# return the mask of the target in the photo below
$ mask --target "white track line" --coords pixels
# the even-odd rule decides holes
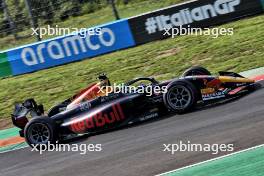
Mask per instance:
[[[256,146],[246,149],[239,151],[229,154],[215,158],[204,161],[191,165],[180,168],[170,171],[156,175],[157,176],[161,176],[172,173],[178,171],[190,168],[196,166],[207,163],[213,161],[228,157],[234,155],[245,152],[251,150],[256,149],[262,147],[264,147],[264,144],[262,144],[257,146]]]

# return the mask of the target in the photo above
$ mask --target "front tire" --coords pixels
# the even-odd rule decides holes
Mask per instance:
[[[48,117],[44,116],[40,117],[38,117],[31,120],[26,126],[24,131],[24,135],[27,143],[32,147],[35,145],[46,145],[49,143],[55,143],[58,138],[57,137],[56,126],[53,120]]]
[[[189,82],[185,80],[179,80],[169,84],[167,87],[167,93],[164,94],[163,99],[164,102],[166,107],[170,110],[177,113],[184,113],[190,111],[195,105],[197,101],[197,98],[198,92],[194,85]]]

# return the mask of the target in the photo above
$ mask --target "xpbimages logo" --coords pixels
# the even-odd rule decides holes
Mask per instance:
[[[46,26],[48,27],[32,28],[31,27],[32,33],[31,35],[36,35],[40,37],[42,40],[43,36],[62,36],[69,35],[72,33],[79,34],[82,38],[86,38],[87,36],[96,35],[102,35],[102,29],[100,28],[88,28],[90,29],[84,28],[63,28],[56,25],[53,27],[49,25]]]
[[[241,0],[216,0],[213,4],[209,4],[191,9],[189,8],[183,9],[171,15],[161,15],[154,17],[148,18],[145,23],[148,34],[152,34],[157,32],[160,31],[164,31],[164,29],[169,29],[173,27],[186,25],[192,23],[196,21],[200,21],[214,17],[235,12],[235,7],[239,5],[241,2]]]
[[[163,151],[172,154],[172,155],[178,152],[209,152],[214,155],[218,154],[221,152],[230,152],[234,151],[234,144],[203,144],[191,143],[191,141],[183,142],[184,141],[179,141],[179,143],[175,144],[163,144]]]
[[[102,144],[60,144],[57,142],[54,144],[49,142],[46,144],[38,144],[32,145],[32,147],[31,151],[40,152],[38,153],[42,154],[46,151],[47,152],[68,152],[78,152],[82,155],[86,154],[89,152],[98,152],[102,151]]]

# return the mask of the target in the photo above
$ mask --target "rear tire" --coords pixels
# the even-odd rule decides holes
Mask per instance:
[[[198,92],[194,85],[191,83],[185,80],[177,80],[177,81],[170,83],[167,87],[167,94],[166,92],[163,96],[163,100],[165,104],[166,107],[170,110],[177,113],[184,113],[189,111],[194,107],[196,103],[198,98],[197,99]]]
[[[195,67],[192,67],[186,70],[182,75],[182,77],[190,76],[203,75],[211,75],[211,73],[206,69],[202,67],[198,66],[193,66]]]
[[[35,145],[39,144],[46,145],[49,143],[55,143],[58,138],[57,135],[56,129],[56,125],[54,121],[48,117],[44,116],[40,117],[39,117],[31,119],[27,124],[24,131],[24,135],[27,143],[32,147]]]

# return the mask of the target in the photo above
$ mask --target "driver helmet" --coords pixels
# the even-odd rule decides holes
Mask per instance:
[[[98,78],[100,82],[100,84],[99,82],[100,86],[111,86],[110,81],[106,74],[104,73],[100,74],[99,74]]]

